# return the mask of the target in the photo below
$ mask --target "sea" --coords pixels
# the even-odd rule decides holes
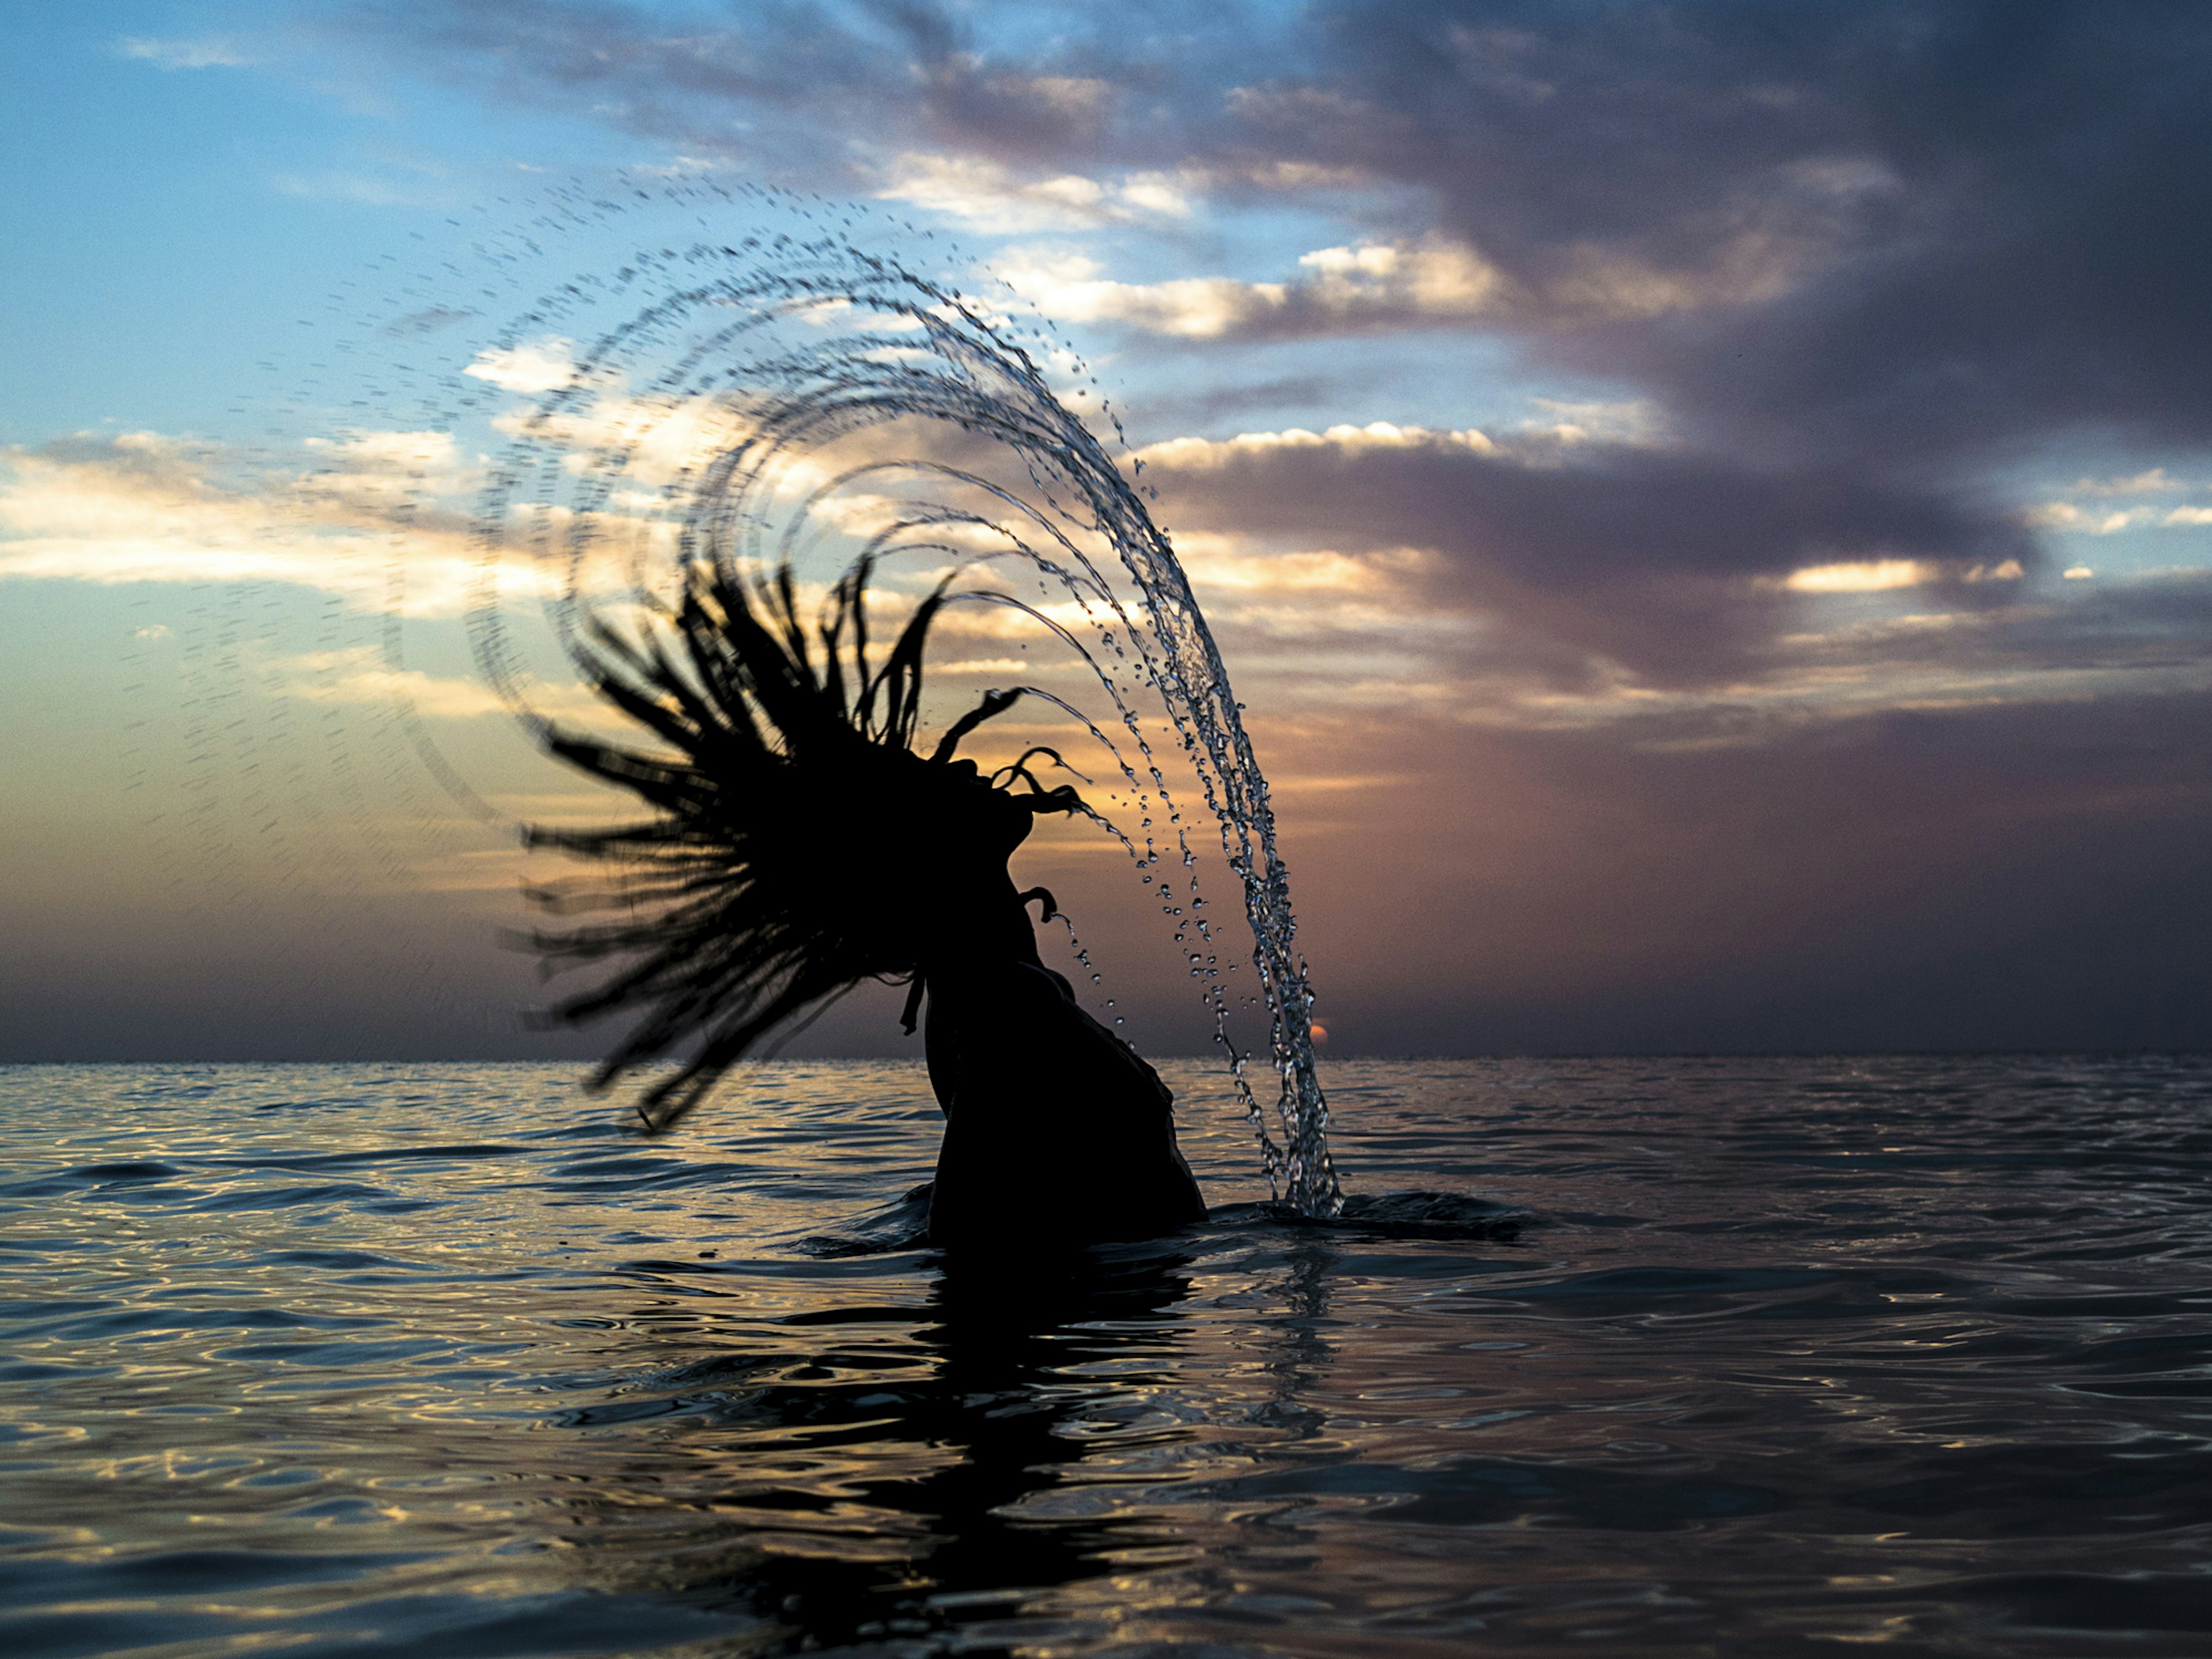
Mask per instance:
[[[1271,1205],[1224,1073],[1207,1061],[1164,1064],[1212,1217],[1175,1237],[1050,1260],[1012,1240],[987,1260],[945,1260],[915,1232],[940,1121],[918,1066],[873,1061],[773,1063],[745,1073],[677,1133],[649,1139],[568,1065],[20,1066],[0,1078],[0,1652],[18,1656],[983,1655],[1429,1659],[1429,1656],[2201,1656],[2212,1652],[2212,1056],[1977,1056],[1322,1061],[1347,1212],[1324,1224]]]

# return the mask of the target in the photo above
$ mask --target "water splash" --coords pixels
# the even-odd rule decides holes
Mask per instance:
[[[514,606],[526,594],[541,600],[556,640],[572,641],[582,617],[665,598],[688,562],[705,560],[752,574],[786,562],[828,580],[864,555],[883,571],[889,609],[951,567],[976,640],[1057,649],[1060,659],[1022,689],[1071,719],[1108,757],[1121,782],[1096,817],[1127,850],[1168,920],[1227,1055],[1273,1190],[1304,1214],[1334,1216],[1343,1204],[1327,1143],[1328,1107],[1316,1074],[1308,985],[1268,794],[1217,645],[1168,537],[1151,518],[1117,418],[1080,359],[1008,294],[965,295],[824,226],[828,207],[800,215],[816,233],[674,241],[550,286],[477,352],[466,374],[530,401],[493,422],[510,441],[490,465],[475,520],[478,570],[467,620],[481,672],[519,714],[541,720],[564,677],[532,656]],[[1237,1000],[1199,880],[1199,854],[1141,710],[1157,698],[1170,758],[1193,775],[1243,892],[1257,992]],[[1235,1000],[1265,1008],[1274,1088],[1272,1125],[1231,1023]],[[994,661],[932,665],[939,679],[1012,665]]]

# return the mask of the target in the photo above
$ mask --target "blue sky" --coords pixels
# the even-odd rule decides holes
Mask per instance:
[[[1343,3],[1242,8],[519,3],[21,8],[7,23],[0,451],[0,642],[9,665],[13,939],[0,1054],[530,1053],[527,964],[495,942],[517,917],[512,844],[458,811],[416,755],[422,732],[507,815],[573,797],[482,690],[431,541],[402,535],[385,485],[412,470],[464,514],[489,428],[432,432],[359,393],[399,389],[392,349],[313,368],[404,299],[405,271],[466,287],[473,242],[522,226],[561,180],[787,185],[938,232],[928,260],[1014,283],[1100,368],[1208,603],[1280,795],[1316,975],[1341,1043],[1366,1049],[2182,1043],[2212,1040],[2197,926],[2212,911],[2205,698],[2212,694],[2212,330],[2202,306],[2212,25],[2189,5]],[[1188,1047],[1188,1019],[1106,876],[1077,875],[1156,1047]],[[433,347],[451,379],[484,342],[473,322]],[[857,1023],[822,1040],[873,1051]]]
[[[120,5],[27,9],[11,15],[0,136],[19,164],[1,208],[12,249],[0,285],[10,316],[36,319],[14,340],[0,412],[8,441],[24,443],[110,422],[201,432],[225,427],[228,402],[210,392],[255,389],[257,361],[291,351],[295,317],[314,315],[337,280],[438,228],[449,215],[524,181],[520,165],[611,164],[636,158],[637,146],[586,123],[483,106],[417,77],[365,73],[364,52],[312,7]]]

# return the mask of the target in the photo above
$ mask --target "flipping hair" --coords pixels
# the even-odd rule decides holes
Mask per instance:
[[[1043,791],[1019,763],[987,781],[953,757],[961,740],[1022,695],[994,690],[953,725],[926,759],[915,751],[927,633],[946,599],[944,583],[921,601],[879,665],[871,667],[865,592],[873,561],[862,558],[843,574],[810,627],[802,620],[788,564],[762,583],[703,561],[688,568],[680,603],[651,616],[635,642],[591,617],[574,652],[585,682],[664,746],[652,754],[546,725],[542,740],[553,756],[635,795],[654,812],[646,822],[580,831],[532,826],[526,841],[616,867],[614,879],[534,889],[529,896],[553,915],[619,910],[617,919],[528,935],[546,975],[571,963],[630,958],[600,983],[541,1014],[543,1024],[575,1026],[632,1010],[641,1017],[592,1075],[594,1090],[664,1056],[689,1054],[677,1071],[645,1089],[637,1109],[650,1128],[664,1128],[701,1103],[726,1071],[778,1027],[807,1022],[865,978],[911,982],[910,1030],[930,920],[922,901],[934,872],[912,868],[914,848],[955,838],[979,805],[1000,814],[1085,810],[1071,787]],[[1028,780],[1025,795],[997,782]]]

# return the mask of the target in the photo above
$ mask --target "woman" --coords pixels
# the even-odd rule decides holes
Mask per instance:
[[[681,1069],[647,1088],[639,1109],[652,1128],[665,1127],[701,1102],[726,1070],[775,1029],[808,1018],[866,978],[908,982],[907,1030],[925,996],[930,1083],[948,1121],[930,1206],[930,1238],[945,1247],[1018,1240],[1067,1245],[1150,1237],[1205,1218],[1204,1200],[1176,1144],[1171,1096],[1149,1065],[1078,1005],[1066,979],[1042,966],[1025,902],[1054,902],[1044,889],[1018,893],[1006,865],[1040,813],[1089,811],[1072,787],[1042,789],[1022,758],[988,777],[955,753],[964,737],[1012,705],[1020,693],[992,691],[926,757],[915,751],[923,647],[945,589],[925,599],[879,666],[870,665],[864,593],[872,566],[864,558],[841,580],[811,631],[800,617],[788,566],[760,588],[712,564],[690,567],[681,604],[634,643],[594,621],[578,654],[586,681],[667,747],[660,755],[629,750],[548,726],[544,740],[555,756],[639,796],[656,814],[643,823],[583,832],[533,830],[530,839],[618,866],[612,887],[537,894],[553,910],[621,908],[620,921],[533,937],[548,960],[627,958],[600,986],[557,1006],[550,1018],[570,1024],[632,1010],[641,1018],[594,1076],[596,1088],[671,1052],[691,1050]]]

